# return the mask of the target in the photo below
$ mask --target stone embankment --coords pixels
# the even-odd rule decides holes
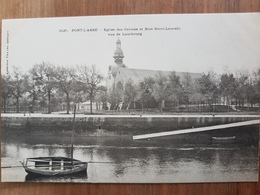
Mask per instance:
[[[187,116],[139,116],[123,117],[119,115],[118,117],[100,116],[89,116],[77,117],[75,123],[75,133],[79,135],[94,136],[109,136],[134,135],[177,130],[189,128],[193,128],[225,124],[257,119],[257,116],[220,116],[205,116],[201,115]],[[28,116],[24,117],[2,117],[2,134],[27,134],[36,135],[71,134],[73,123],[72,117],[33,117]]]

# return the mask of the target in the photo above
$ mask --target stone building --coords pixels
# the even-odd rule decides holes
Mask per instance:
[[[125,85],[130,78],[133,82],[133,83],[137,84],[145,78],[149,77],[153,77],[157,74],[166,75],[164,76],[170,75],[171,71],[149,70],[143,69],[137,69],[129,68],[123,63],[124,55],[123,51],[121,47],[121,42],[119,38],[116,43],[116,47],[113,58],[114,58],[114,64],[109,66],[108,74],[107,79],[107,87],[108,91],[113,89],[114,86],[117,89],[124,89]],[[199,73],[189,73],[192,80],[201,76],[201,74]],[[180,77],[181,82],[184,78],[185,72],[176,72],[176,75],[180,76]],[[174,71],[174,66],[173,69]]]

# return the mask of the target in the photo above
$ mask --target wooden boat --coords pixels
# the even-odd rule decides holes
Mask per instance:
[[[213,140],[218,141],[228,141],[233,140],[237,137],[235,136],[231,136],[227,137],[212,137]]]
[[[83,162],[78,160],[65,157],[37,157],[35,158],[27,158],[25,162],[21,162],[22,165],[27,173],[32,175],[45,176],[59,176],[70,175],[85,172],[87,171],[88,162]]]
[[[73,158],[73,148],[74,136],[75,122],[76,104],[74,107],[73,127],[72,131],[71,144],[71,156],[70,158],[66,157],[43,157],[27,158],[26,161],[22,162],[21,163],[26,172],[31,175],[44,176],[62,176],[86,172],[88,163],[77,160]]]

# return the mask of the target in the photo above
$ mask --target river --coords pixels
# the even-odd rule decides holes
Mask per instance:
[[[41,181],[42,182],[76,182],[99,183],[173,183],[208,182],[224,182],[257,181],[258,175],[258,142],[249,143],[247,140],[243,141],[236,141],[232,140],[223,142],[215,142],[209,139],[204,141],[196,142],[189,140],[176,139],[173,137],[169,137],[138,141],[134,141],[130,136],[114,137],[87,137],[75,136],[74,158],[84,161],[92,161],[88,165],[87,175],[82,175],[70,177],[36,178],[28,178],[26,173],[22,167],[6,168],[2,168],[2,181],[7,182]],[[47,156],[70,156],[70,137],[48,136],[29,136],[21,135],[19,136],[5,136],[1,144],[2,156],[2,167],[7,166],[20,166],[19,162],[28,157]],[[254,135],[258,135],[258,131],[255,131]]]

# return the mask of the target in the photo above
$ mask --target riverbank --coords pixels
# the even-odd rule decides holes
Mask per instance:
[[[91,136],[111,136],[134,135],[150,133],[155,133],[165,131],[171,131],[189,128],[193,128],[217,125],[259,119],[259,115],[86,115],[76,115],[75,126],[75,132],[80,135]],[[1,118],[2,120],[2,132],[5,134],[15,133],[13,134],[41,134],[45,135],[60,134],[70,134],[73,126],[73,114],[26,114],[28,115],[20,114],[2,114]]]
[[[233,112],[213,113],[200,113],[202,114],[196,113],[165,113],[161,114],[157,113],[147,113],[136,112],[132,113],[122,112],[115,112],[113,113],[105,113],[85,114],[81,114],[83,113],[76,114],[76,118],[93,117],[117,117],[115,118],[122,117],[173,117],[223,117],[256,117],[260,118],[260,113],[256,112]],[[73,118],[73,113],[67,114],[63,112],[56,113],[58,112],[49,114],[35,113],[1,113],[1,117],[23,117],[21,118],[27,117],[32,118],[30,117],[56,118]]]

